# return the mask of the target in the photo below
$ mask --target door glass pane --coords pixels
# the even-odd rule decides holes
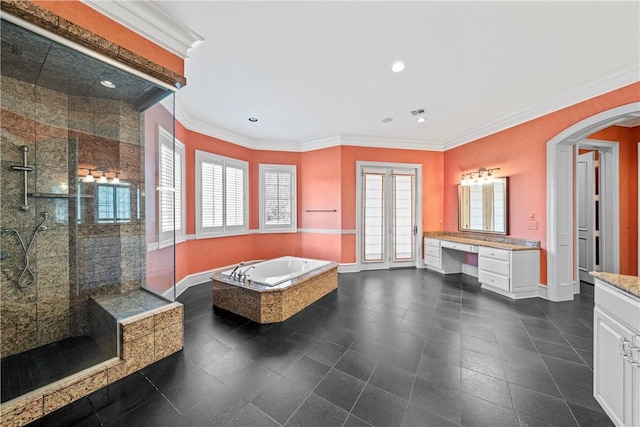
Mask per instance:
[[[364,174],[363,179],[364,190],[363,211],[363,218],[364,230],[363,237],[364,241],[363,262],[382,261],[384,256],[383,246],[385,242],[384,237],[384,175],[376,174]]]
[[[412,175],[397,175],[393,174],[393,196],[394,234],[393,238],[394,244],[393,252],[395,261],[408,261],[414,259],[413,208],[414,188]]]

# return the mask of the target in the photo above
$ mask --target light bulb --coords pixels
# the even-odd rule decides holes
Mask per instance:
[[[104,171],[100,177],[97,182],[103,184],[108,182]]]
[[[112,177],[111,183],[114,184],[119,184],[120,182],[117,172],[114,177],[113,179]]]
[[[84,177],[83,182],[86,183],[91,183],[95,182],[93,175],[91,170],[89,170],[88,174]]]

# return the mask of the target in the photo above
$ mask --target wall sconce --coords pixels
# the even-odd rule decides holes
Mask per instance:
[[[460,185],[465,186],[481,185],[493,182],[493,172],[501,168],[481,168],[476,171],[469,172],[461,175],[461,181]]]

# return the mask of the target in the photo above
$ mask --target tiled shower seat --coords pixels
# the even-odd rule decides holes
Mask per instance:
[[[139,289],[125,294],[93,297],[90,303],[91,333],[95,341],[102,346],[109,346],[113,350],[114,358],[0,405],[0,426],[22,426],[110,384],[183,348],[183,307],[180,303],[168,301],[143,289]]]

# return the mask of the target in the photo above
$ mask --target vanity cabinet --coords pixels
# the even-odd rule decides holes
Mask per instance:
[[[451,274],[463,272],[464,253],[478,253],[478,279],[483,288],[516,299],[522,298],[537,297],[539,293],[539,249],[514,245],[502,244],[502,247],[506,246],[510,249],[495,248],[496,244],[492,242],[473,239],[459,238],[455,239],[424,237],[424,261],[427,268],[443,274]]]
[[[640,426],[640,299],[622,291],[596,278],[595,283],[594,336],[594,397],[616,426]]]
[[[515,299],[533,297],[538,297],[539,277],[539,250],[506,250],[480,246],[478,253],[478,280],[482,283],[482,287]]]

